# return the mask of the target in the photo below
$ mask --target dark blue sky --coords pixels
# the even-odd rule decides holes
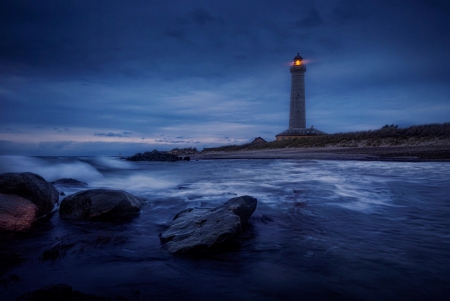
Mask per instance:
[[[249,142],[257,136],[270,140],[288,127],[290,81],[289,64],[298,51],[306,61],[306,90],[307,124],[329,133],[376,129],[386,124],[398,124],[402,127],[417,124],[449,122],[450,115],[450,3],[443,0],[381,0],[375,1],[353,0],[296,1],[91,1],[17,1],[8,0],[0,2],[0,154],[35,155],[105,155],[129,154],[156,148],[162,150],[188,146],[203,147]]]

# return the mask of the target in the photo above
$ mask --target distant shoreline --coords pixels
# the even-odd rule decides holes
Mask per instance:
[[[432,145],[426,146],[422,145],[420,146],[391,146],[369,147],[327,147],[305,148],[293,148],[271,149],[252,150],[230,151],[215,151],[207,152],[191,155],[191,159],[196,160],[227,159],[302,159],[325,160],[349,160],[372,161],[386,161],[409,162],[450,162],[450,145]]]

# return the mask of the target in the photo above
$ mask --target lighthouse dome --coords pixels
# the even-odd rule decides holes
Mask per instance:
[[[295,61],[299,60],[303,60],[302,56],[298,55],[300,54],[298,52],[297,54],[294,58],[293,60]]]

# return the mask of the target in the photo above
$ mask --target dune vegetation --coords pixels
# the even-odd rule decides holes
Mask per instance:
[[[290,148],[333,147],[371,147],[417,145],[450,145],[450,123],[445,123],[441,124],[431,124],[412,126],[405,128],[399,128],[397,124],[386,125],[379,129],[374,130],[340,133],[304,137],[290,140],[269,142],[265,143],[249,143],[241,145],[229,145],[212,148],[206,148],[201,152],[220,151],[233,151],[248,150],[269,149]]]

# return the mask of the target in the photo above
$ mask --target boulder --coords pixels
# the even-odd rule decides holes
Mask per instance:
[[[69,178],[63,178],[56,181],[50,182],[54,185],[57,185],[73,187],[84,187],[88,186],[88,184],[75,179]]]
[[[64,284],[57,284],[48,286],[26,293],[15,300],[18,301],[39,301],[43,300],[62,301],[96,301],[119,300],[127,300],[120,298],[106,298],[93,295],[86,294],[79,291],[73,289],[70,285]]]
[[[231,242],[241,233],[242,229],[256,208],[257,204],[257,199],[250,196],[239,196],[231,199],[222,205],[213,209],[191,208],[182,211],[176,215],[168,229],[159,235],[161,242],[168,251],[175,254],[198,253],[213,251]]]
[[[0,231],[9,232],[24,232],[29,230],[36,219],[36,216],[38,211],[38,207],[33,203],[29,200],[16,195],[4,194],[0,193]]]
[[[166,152],[160,152],[156,150],[151,151],[153,152],[138,153],[126,159],[129,161],[168,161],[172,162],[182,160],[177,155]]]
[[[0,175],[0,193],[17,195],[29,200],[37,206],[38,210],[37,217],[44,215],[52,210],[59,199],[58,192],[53,185],[37,174],[26,172],[24,173],[5,173]]]
[[[140,212],[143,203],[141,199],[131,194],[121,190],[99,189],[88,189],[68,196],[63,199],[60,205],[59,211],[60,217],[68,219],[80,219],[95,220],[99,219],[106,220],[129,216]]]

